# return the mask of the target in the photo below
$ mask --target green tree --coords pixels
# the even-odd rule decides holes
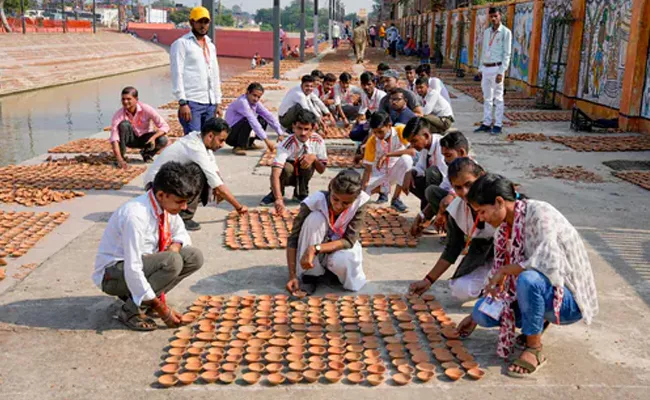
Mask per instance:
[[[179,8],[172,12],[170,12],[168,17],[170,21],[177,25],[185,22],[189,22],[189,18],[190,10],[186,8]]]
[[[152,3],[152,7],[157,8],[171,8],[175,7],[175,2],[172,0],[157,0]]]
[[[8,23],[5,12],[7,12],[11,15],[18,15],[20,12],[20,0],[0,0],[0,21],[2,25],[7,32],[11,32],[12,30]],[[25,0],[24,4],[25,10],[33,8],[36,4],[35,0]]]
[[[221,15],[217,14],[214,17],[216,27],[217,26],[231,27],[234,26],[234,19],[231,12],[229,11],[225,12],[227,11],[224,10]]]
[[[265,8],[263,9],[258,9],[256,13],[254,18],[255,22],[259,24],[259,23],[271,25],[273,24],[273,9],[271,8]]]

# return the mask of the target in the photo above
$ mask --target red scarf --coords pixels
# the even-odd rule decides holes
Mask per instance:
[[[148,193],[149,199],[156,215],[158,219],[159,237],[159,241],[158,248],[159,252],[165,251],[172,243],[172,237],[170,228],[169,217],[169,213],[163,209],[161,211],[152,191],[154,190],[149,190]]]

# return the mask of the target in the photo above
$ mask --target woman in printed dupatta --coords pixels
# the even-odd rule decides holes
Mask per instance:
[[[289,280],[286,287],[289,292],[297,296],[313,293],[319,283],[323,283],[323,278],[328,274],[342,284],[346,290],[356,291],[362,288],[367,281],[362,266],[362,249],[359,237],[370,196],[362,191],[361,178],[360,174],[353,170],[343,170],[330,182],[328,191],[320,191],[306,198],[301,204],[299,213],[295,219],[287,247],[287,261],[289,269]]]
[[[511,181],[499,175],[487,174],[473,184],[467,197],[470,204],[478,213],[480,219],[496,228],[494,239],[495,252],[494,265],[488,276],[488,282],[482,298],[476,303],[472,313],[459,324],[458,331],[463,336],[469,336],[477,324],[486,327],[500,327],[499,340],[497,350],[498,355],[505,358],[511,354],[515,343],[515,327],[521,327],[526,350],[508,367],[508,375],[519,378],[529,376],[535,372],[545,363],[546,359],[542,352],[542,334],[545,321],[562,325],[574,323],[582,319],[589,325],[599,310],[594,276],[585,246],[578,232],[560,212],[546,202],[526,199],[517,193]]]

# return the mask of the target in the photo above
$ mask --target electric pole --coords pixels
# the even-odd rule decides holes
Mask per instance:
[[[274,75],[274,79],[280,79],[280,60],[281,52],[280,45],[281,47],[280,38],[280,0],[273,0],[273,27],[274,31],[273,34],[274,40],[273,39],[274,48],[273,57],[274,69],[273,67]]]
[[[318,5],[318,0],[314,0],[314,18],[313,37],[314,55],[318,55],[319,46],[318,39],[319,22]]]
[[[300,62],[303,63],[305,59],[305,4],[305,0],[300,0],[300,24],[299,22],[300,29]]]

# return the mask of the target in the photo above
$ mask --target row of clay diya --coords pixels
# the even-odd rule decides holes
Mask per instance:
[[[58,212],[50,214],[45,212],[41,213],[25,212],[18,213],[10,211],[8,212],[0,212],[0,259],[8,256],[15,257],[19,257],[23,255],[37,243],[41,239],[63,222],[69,217],[69,213],[65,212]]]

